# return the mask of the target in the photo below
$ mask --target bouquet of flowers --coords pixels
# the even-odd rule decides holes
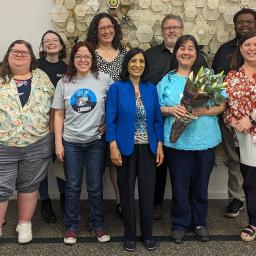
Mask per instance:
[[[180,104],[186,108],[187,114],[185,117],[175,118],[172,127],[170,138],[171,143],[175,143],[185,129],[188,124],[196,117],[192,115],[192,109],[195,108],[205,107],[210,108],[211,106],[208,102],[211,98],[213,105],[218,106],[227,99],[223,96],[222,97],[222,92],[225,87],[225,82],[223,82],[224,77],[223,72],[215,75],[213,70],[208,68],[201,67],[196,77],[194,78],[193,71],[190,73],[184,89],[183,96]]]

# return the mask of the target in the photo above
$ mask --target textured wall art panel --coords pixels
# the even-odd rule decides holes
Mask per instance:
[[[241,7],[248,7],[256,10],[256,0],[156,0],[61,0],[54,0],[50,16],[57,30],[70,48],[73,44],[75,38],[84,39],[90,22],[93,16],[100,12],[108,12],[118,19],[121,25],[123,36],[123,44],[129,47],[139,47],[146,49],[153,45],[160,43],[162,40],[160,25],[162,18],[167,14],[174,14],[179,15],[183,18],[185,27],[185,33],[194,35],[205,52],[211,59],[218,48],[221,44],[234,37],[233,16]]]

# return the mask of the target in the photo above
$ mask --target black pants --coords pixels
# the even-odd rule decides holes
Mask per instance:
[[[141,233],[142,239],[152,239],[152,226],[153,204],[154,193],[155,183],[155,155],[152,153],[148,144],[142,144],[144,145],[135,144],[133,153],[129,156],[122,156],[122,161],[123,163],[121,167],[117,167],[117,178],[120,195],[122,211],[122,217],[125,229],[125,239],[135,241],[136,239],[136,216],[134,200],[134,196],[136,177],[138,177],[138,188],[140,211],[140,223]]]
[[[156,181],[155,188],[154,201],[154,205],[157,206],[161,206],[163,201],[165,190],[166,185],[167,169],[167,162],[166,157],[164,159],[164,161],[160,166],[156,168]],[[164,147],[163,147],[165,157],[166,156],[166,148]]]
[[[249,220],[249,224],[256,226],[256,167],[248,166],[241,163],[240,165],[240,169],[244,179],[243,187],[246,199],[247,209]]]

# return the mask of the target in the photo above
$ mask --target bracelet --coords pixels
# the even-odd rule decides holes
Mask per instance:
[[[251,117],[253,116],[249,115],[249,119],[252,125],[252,126],[256,126],[256,121]]]

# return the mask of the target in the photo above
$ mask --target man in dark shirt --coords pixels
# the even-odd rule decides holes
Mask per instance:
[[[234,218],[238,216],[240,210],[242,210],[244,206],[244,201],[245,199],[242,187],[243,179],[240,170],[239,160],[238,149],[234,143],[234,139],[233,134],[225,125],[221,117],[220,120],[220,125],[222,133],[223,143],[223,147],[226,154],[228,158],[227,162],[228,172],[228,190],[229,198],[231,199],[224,214],[227,217]],[[240,37],[247,32],[256,29],[256,12],[251,9],[245,8],[240,10],[234,15],[233,20],[235,28],[236,36],[233,40],[227,42],[220,47],[215,55],[213,60],[212,67],[216,74],[224,70],[225,76],[229,71],[232,58],[238,46],[238,42]]]
[[[148,74],[148,80],[156,85],[161,79],[169,70],[170,63],[173,50],[175,44],[177,40],[183,33],[183,22],[180,16],[169,14],[162,19],[161,27],[163,38],[163,43],[147,50],[145,54],[148,62],[149,71]],[[167,166],[166,160],[164,160],[163,164],[157,168],[156,177],[156,182],[154,202],[154,219],[157,220],[162,218],[162,213],[161,208],[164,196],[165,188],[166,184]]]
[[[176,42],[179,37],[183,34],[183,21],[180,16],[170,14],[165,16],[161,24],[161,28],[164,42],[163,40],[162,44],[161,44],[147,50],[146,53],[149,68],[149,72],[148,80],[155,84],[155,85],[160,81],[164,74],[168,72],[171,60],[172,53]]]

